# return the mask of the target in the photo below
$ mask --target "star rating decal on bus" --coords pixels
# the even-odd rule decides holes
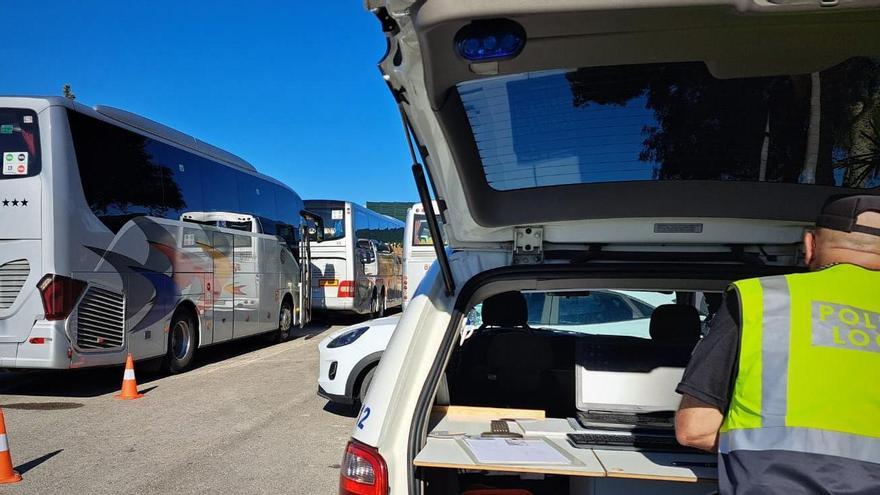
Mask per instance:
[[[19,201],[16,197],[11,201],[6,198],[4,198],[1,204],[5,207],[9,207],[10,205],[14,207],[20,206],[24,206],[23,207],[28,205],[28,201],[27,199],[23,199]]]

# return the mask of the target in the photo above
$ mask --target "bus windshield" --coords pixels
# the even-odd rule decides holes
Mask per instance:
[[[341,204],[337,207],[309,207],[310,211],[315,213],[322,218],[324,226],[324,241],[343,239],[346,235],[345,228],[344,205]]]
[[[413,237],[411,241],[413,246],[433,246],[433,240],[428,225],[425,214],[413,214]]]
[[[31,110],[20,109],[0,108],[0,157],[2,157],[2,174],[0,174],[0,180],[18,177],[29,177],[39,173],[41,165],[39,143],[39,137],[36,113]]]

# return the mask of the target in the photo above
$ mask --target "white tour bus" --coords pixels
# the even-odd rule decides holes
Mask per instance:
[[[421,203],[417,203],[407,210],[406,223],[404,233],[403,258],[404,267],[403,284],[404,297],[403,302],[404,310],[408,302],[413,296],[418,286],[431,265],[436,259],[432,237],[428,227],[424,210]],[[434,207],[435,213],[437,209],[435,202]]]
[[[58,97],[0,97],[0,148],[4,164],[0,184],[0,368],[40,368],[61,369],[120,364],[130,351],[136,360],[161,357],[167,370],[177,372],[190,364],[195,349],[241,337],[274,331],[276,339],[286,337],[292,325],[308,321],[308,261],[308,241],[304,239],[303,202],[297,194],[280,182],[257,173],[251,165],[236,156],[150,120],[114,108],[98,106],[93,109]]]
[[[317,311],[339,311],[382,316],[387,308],[400,306],[403,300],[402,279],[402,264],[399,250],[403,240],[404,223],[351,202],[335,200],[305,200],[305,209],[323,218],[324,226],[324,240],[311,244],[312,262],[312,308]]]
[[[681,398],[675,391],[706,320],[718,312],[731,281],[803,272],[802,240],[828,198],[843,194],[880,194],[880,10],[875,2],[778,2],[737,0],[640,2],[581,0],[509,1],[367,0],[366,5],[379,19],[389,48],[379,65],[407,127],[414,176],[422,205],[435,200],[443,220],[442,231],[431,208],[426,215],[439,255],[405,309],[373,375],[341,463],[340,494],[377,495],[475,493],[528,493],[536,495],[717,494],[723,454],[689,450],[678,443],[673,416]],[[836,407],[833,427],[820,433],[841,439],[862,421],[860,411]],[[794,432],[779,433],[822,465],[838,462],[824,450],[829,442],[803,440]],[[802,380],[828,387],[853,380],[838,367],[821,367]],[[875,472],[880,458],[854,446],[865,472]],[[834,470],[814,473],[827,481],[810,486],[838,486]],[[872,354],[841,347],[838,354],[869,361]],[[482,303],[479,326],[467,324],[468,313]],[[813,306],[801,305],[796,316],[808,320]],[[880,311],[866,295],[866,311]]]

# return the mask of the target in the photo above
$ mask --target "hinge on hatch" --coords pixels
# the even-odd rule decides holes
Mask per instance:
[[[513,264],[517,265],[528,264],[538,264],[543,262],[543,227],[531,226],[515,227],[514,235]]]

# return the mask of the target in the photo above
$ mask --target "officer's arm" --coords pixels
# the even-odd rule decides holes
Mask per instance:
[[[718,432],[723,420],[723,413],[716,407],[701,401],[684,393],[675,420],[676,438],[680,444],[712,452],[717,451],[718,443]]]

